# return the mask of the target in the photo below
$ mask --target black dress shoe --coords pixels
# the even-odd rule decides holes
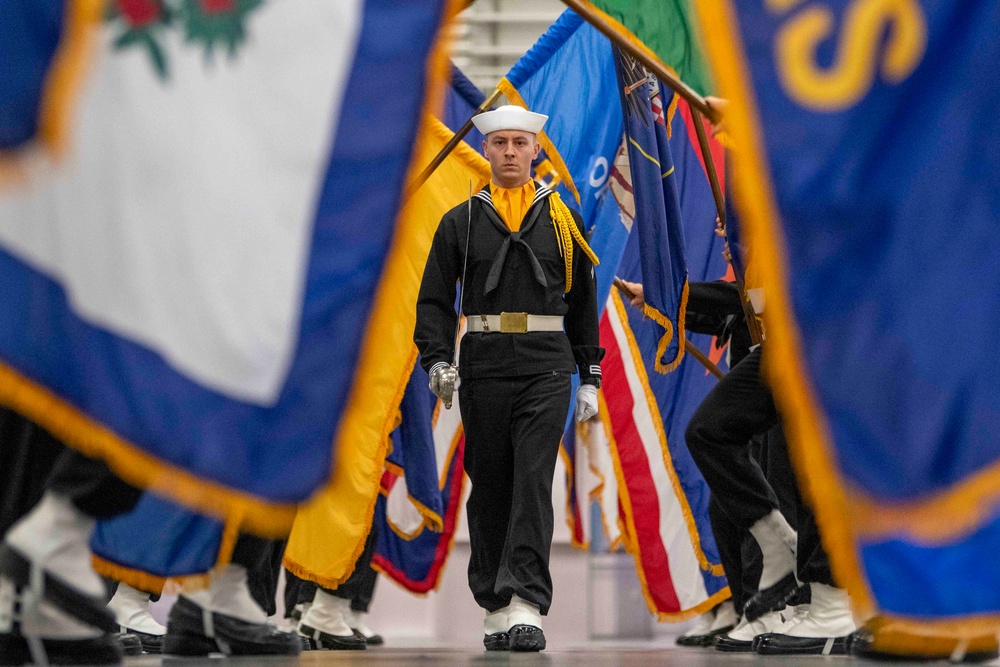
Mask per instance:
[[[205,656],[215,651],[230,656],[269,655],[298,655],[301,649],[300,641],[294,634],[282,632],[267,623],[252,623],[227,615],[208,611],[184,597],[179,597],[168,617],[167,633],[163,645],[163,653],[176,656]]]
[[[52,665],[120,665],[123,658],[122,643],[117,635],[109,633],[93,639],[69,640],[41,639],[41,646],[45,653],[48,663]],[[18,667],[35,663],[26,639],[18,633],[0,633],[0,667]]]
[[[802,637],[773,633],[756,636],[753,642],[753,652],[764,655],[846,655],[847,637],[814,638]]]
[[[28,589],[33,589],[40,578],[43,586],[33,592],[44,597],[45,601],[78,621],[102,633],[96,637],[84,639],[54,639],[40,638],[36,650],[44,651],[44,656],[33,656],[28,639],[21,632],[21,624],[15,621],[11,632],[0,634],[0,667],[15,667],[34,663],[36,657],[53,665],[116,665],[121,663],[125,651],[113,615],[106,609],[104,600],[86,594],[32,561],[15,548],[5,544],[0,547],[0,573],[14,584],[17,599]],[[22,604],[16,599],[14,604]]]
[[[353,632],[356,637],[364,641],[369,646],[380,646],[384,644],[384,639],[381,635],[375,634],[369,637],[365,636],[360,630],[355,629]]]
[[[487,651],[506,651],[510,650],[510,638],[508,632],[497,632],[484,636],[483,642],[484,646]]]
[[[744,616],[749,621],[754,621],[770,611],[776,611],[785,607],[788,600],[794,596],[798,590],[799,586],[794,573],[790,573],[771,586],[754,594],[746,604],[744,610]]]
[[[135,635],[140,639],[143,652],[147,654],[162,654],[165,636],[161,635],[155,635],[132,630],[127,631]]]
[[[523,624],[518,624],[509,629],[509,634],[510,638],[509,642],[511,651],[518,652],[534,652],[543,650],[546,646],[546,641],[542,629],[534,626]]]
[[[677,645],[691,647],[709,647],[713,646],[717,637],[726,633],[735,628],[734,624],[710,632],[706,634],[681,636],[676,639]]]
[[[137,634],[129,632],[124,632],[117,635],[122,645],[124,656],[137,656],[142,655],[143,651],[142,641]]]
[[[317,650],[364,650],[367,646],[363,637],[359,639],[355,634],[341,636],[329,634],[304,624],[300,624],[299,629],[299,633],[306,636],[312,640]]]
[[[753,641],[738,640],[731,638],[727,635],[720,635],[715,638],[714,646],[716,650],[727,652],[752,652],[753,648]]]

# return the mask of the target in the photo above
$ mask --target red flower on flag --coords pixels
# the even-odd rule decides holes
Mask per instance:
[[[130,27],[135,28],[142,28],[159,21],[163,18],[163,7],[155,0],[117,0],[118,10]]]
[[[216,47],[224,48],[230,58],[235,58],[247,36],[245,24],[248,16],[263,4],[264,0],[115,0],[107,5],[106,21],[122,23],[123,31],[115,38],[114,47],[119,50],[141,48],[147,52],[158,76],[162,79],[168,78],[169,64],[163,41],[164,32],[180,26],[183,30],[186,43],[202,43],[207,60],[211,61]]]
[[[212,15],[228,13],[232,12],[236,7],[236,0],[199,0],[199,3],[203,12],[208,15]]]

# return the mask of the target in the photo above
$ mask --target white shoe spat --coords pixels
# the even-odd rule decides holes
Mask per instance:
[[[302,626],[307,626],[332,636],[341,637],[353,636],[353,632],[346,620],[346,616],[350,611],[350,601],[330,594],[317,587],[312,604],[302,617],[299,627],[299,633],[303,635]]]
[[[126,629],[156,636],[165,636],[166,628],[154,619],[149,609],[149,594],[131,587],[124,583],[120,583],[116,592],[108,604],[108,608],[114,613],[117,623]]]
[[[850,607],[847,591],[818,583],[811,583],[811,601],[808,612],[791,628],[782,634],[798,637],[821,638],[827,637],[832,638],[845,637],[857,629]]]

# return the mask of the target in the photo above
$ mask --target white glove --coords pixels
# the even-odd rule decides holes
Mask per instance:
[[[458,376],[457,369],[453,366],[445,362],[438,362],[431,370],[429,374],[429,388],[434,395],[441,399],[444,405],[445,409],[450,409],[452,405],[454,392]]]
[[[583,422],[598,414],[598,388],[591,384],[581,384],[576,395],[576,401],[575,418],[577,422]]]

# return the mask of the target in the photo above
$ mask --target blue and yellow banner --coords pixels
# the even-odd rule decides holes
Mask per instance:
[[[42,0],[0,6],[0,330],[0,400],[84,453],[104,458],[122,478],[219,518],[238,517],[253,531],[276,536],[287,534],[298,506],[321,488],[338,485],[336,455],[384,436],[412,361],[409,329],[398,317],[408,292],[415,225],[399,208],[424,112],[439,102],[448,64],[440,35],[453,4],[445,0],[308,2],[184,3],[169,12],[160,2],[108,3],[97,0]]]
[[[730,0],[698,0],[707,48],[722,94],[733,102],[725,119],[735,143],[733,154],[739,179],[735,194],[746,237],[767,285],[765,368],[788,427],[793,457],[816,514],[837,581],[847,587],[861,615],[878,613],[900,630],[886,651],[919,652],[917,637],[935,635],[966,638],[995,634],[1000,626],[1000,426],[1000,374],[992,342],[1000,325],[1000,246],[995,240],[1000,204],[1000,132],[995,119],[1000,92],[999,4],[934,0],[737,3]]]
[[[199,514],[147,492],[131,513],[111,519],[98,522],[90,542],[94,569],[100,574],[148,592],[161,593],[169,578],[180,585],[207,586],[209,573],[215,566],[228,564],[239,532],[236,520],[227,525],[219,519]]]
[[[666,128],[665,109],[669,108],[660,85],[638,62],[615,48],[615,61],[625,132],[625,139],[631,174],[631,195],[634,206],[634,227],[641,274],[638,281],[644,286],[644,314],[663,328],[656,350],[653,369],[662,374],[675,369],[683,358],[684,319],[688,290],[688,276],[683,227],[675,171]]]

